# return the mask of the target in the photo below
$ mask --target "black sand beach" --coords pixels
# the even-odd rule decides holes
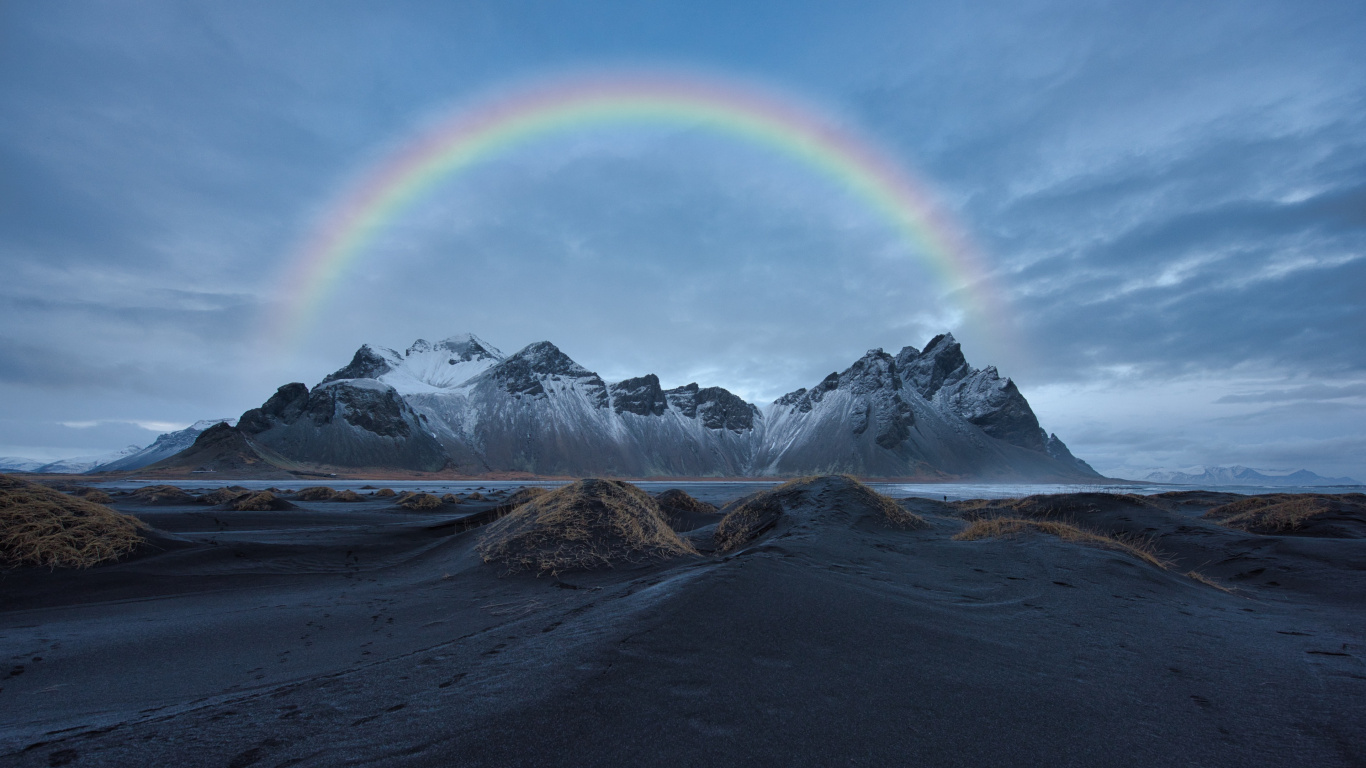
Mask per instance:
[[[1148,538],[1172,566],[1162,569],[1121,550],[1091,547],[1036,532],[974,541],[954,540],[974,514],[969,505],[905,500],[929,527],[897,528],[857,510],[845,480],[819,480],[787,503],[783,517],[750,544],[719,554],[705,516],[679,516],[683,535],[701,554],[611,569],[554,575],[506,574],[474,553],[482,529],[458,521],[498,507],[499,497],[414,513],[372,496],[359,503],[292,500],[293,510],[237,512],[194,504],[147,506],[116,495],[113,506],[152,525],[149,545],[126,561],[82,571],[12,570],[0,577],[0,644],[6,653],[0,691],[0,754],[9,765],[400,766],[792,765],[1083,766],[1360,766],[1366,754],[1366,524],[1257,535],[1201,517],[1228,497],[1196,493],[1149,497],[1075,493],[1022,512]],[[1195,570],[1229,592],[1185,575]]]

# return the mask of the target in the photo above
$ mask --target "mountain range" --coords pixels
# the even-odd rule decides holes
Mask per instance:
[[[1144,479],[1153,482],[1187,485],[1216,486],[1236,486],[1241,485],[1274,487],[1285,486],[1311,487],[1316,486],[1341,486],[1362,485],[1360,481],[1347,477],[1323,477],[1304,469],[1292,471],[1274,470],[1258,470],[1242,466],[1220,467],[1197,466],[1178,470],[1161,469],[1148,473]]]
[[[147,466],[148,471],[260,472],[267,466],[288,472],[383,469],[475,475],[508,472],[568,476],[691,477],[784,476],[821,473],[927,480],[970,479],[1032,481],[1089,481],[1101,476],[1072,454],[1057,436],[1046,433],[1015,384],[992,367],[971,367],[951,334],[935,336],[923,351],[908,346],[893,354],[877,349],[811,386],[788,393],[762,409],[723,388],[692,383],[665,390],[654,373],[609,383],[547,342],[534,343],[509,356],[470,333],[433,343],[420,339],[402,352],[364,344],[348,363],[311,388],[301,383],[284,384],[260,407],[245,412],[235,425],[219,423],[202,432],[192,448]]]
[[[138,469],[175,455],[192,445],[198,436],[209,427],[225,422],[235,425],[236,419],[220,419],[202,420],[184,429],[159,435],[154,442],[144,447],[134,445],[114,453],[94,456],[78,457],[49,462],[45,462],[19,457],[0,457],[0,471],[9,471],[60,474],[77,474],[99,471],[122,471]]]

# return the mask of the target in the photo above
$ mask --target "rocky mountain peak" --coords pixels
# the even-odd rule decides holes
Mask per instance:
[[[896,361],[891,355],[878,348],[868,352],[838,377],[839,386],[850,390],[852,394],[860,395],[875,391],[900,389],[901,381],[897,373]]]
[[[913,351],[912,346],[903,349],[899,360],[902,378],[929,401],[942,387],[965,378],[975,372],[967,362],[958,343],[949,332],[934,337],[920,354],[908,355],[906,351]]]
[[[632,413],[643,416],[648,415],[659,416],[663,414],[669,405],[656,374],[647,374],[646,376],[628,379],[609,385],[613,407],[616,413]]]
[[[606,385],[598,375],[575,362],[550,342],[543,341],[531,344],[490,369],[490,374],[496,378],[510,394],[536,397],[546,395],[545,380],[573,379],[582,381],[597,408],[606,408],[609,401]]]
[[[357,351],[349,364],[324,378],[321,383],[344,379],[372,378],[376,379],[392,370],[389,359],[368,344],[363,344]]]
[[[465,333],[452,336],[434,344],[430,345],[420,338],[404,355],[412,355],[419,345],[425,345],[424,351],[428,350],[445,352],[451,355],[451,364],[475,360],[490,360],[501,361],[506,357],[496,348],[471,333]]]

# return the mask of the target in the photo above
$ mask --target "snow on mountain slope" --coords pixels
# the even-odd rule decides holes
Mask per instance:
[[[322,383],[343,379],[374,378],[392,387],[401,395],[438,392],[456,387],[505,359],[500,351],[472,334],[460,334],[435,343],[420,338],[402,353],[388,348],[363,345],[347,366],[325,378]]]
[[[35,471],[45,463],[37,460],[21,457],[0,457],[0,472],[31,472]]]

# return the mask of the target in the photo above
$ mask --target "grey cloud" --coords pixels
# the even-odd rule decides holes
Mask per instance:
[[[1353,398],[1366,396],[1366,383],[1342,385],[1310,384],[1292,388],[1228,395],[1222,396],[1213,402],[1220,404],[1265,403],[1291,401],[1320,401]]]

